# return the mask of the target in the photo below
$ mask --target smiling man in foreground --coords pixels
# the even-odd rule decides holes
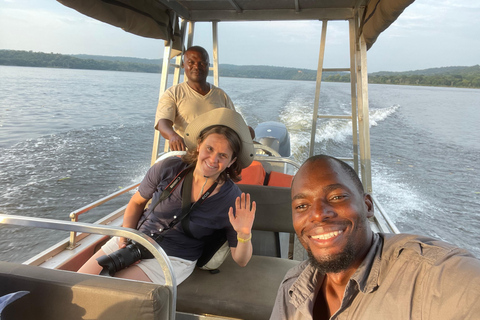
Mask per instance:
[[[374,216],[373,200],[369,194],[364,193],[362,184],[354,170],[344,162],[328,156],[321,155],[309,158],[298,171],[292,184],[292,214],[294,228],[300,241],[307,251],[310,258],[289,271],[280,286],[271,320],[336,319],[480,319],[480,262],[467,251],[434,239],[412,235],[375,234],[371,229],[368,219]]]

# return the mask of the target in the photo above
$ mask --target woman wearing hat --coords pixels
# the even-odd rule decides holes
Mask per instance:
[[[221,108],[203,114],[190,123],[185,131],[185,142],[189,151],[182,158],[172,157],[156,163],[149,169],[138,190],[132,197],[125,211],[123,223],[123,227],[136,228],[155,239],[170,258],[178,285],[193,272],[197,260],[202,254],[206,239],[213,233],[224,229],[230,248],[233,259],[241,266],[245,266],[252,256],[251,231],[255,213],[255,201],[250,205],[250,195],[243,194],[234,182],[238,181],[242,169],[248,166],[253,161],[254,149],[249,130],[241,115],[231,109]],[[143,259],[138,263],[117,272],[116,277],[148,281],[161,284],[165,282],[162,271],[155,259]],[[99,274],[102,269],[96,259],[105,255],[110,255],[126,245],[127,241],[123,238],[113,238],[98,251],[78,272]],[[152,202],[148,210],[144,210],[150,198]],[[190,184],[192,188],[188,197],[188,191]],[[182,199],[185,207],[182,212]]]

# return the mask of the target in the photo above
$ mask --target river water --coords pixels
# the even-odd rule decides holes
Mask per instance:
[[[153,136],[153,125],[160,80],[159,74],[14,67],[0,66],[0,213],[67,220],[70,212],[120,189],[141,180],[149,166]],[[464,247],[480,258],[480,174],[480,90],[382,85],[371,85],[369,90],[373,183],[374,193],[401,231],[432,236]],[[315,82],[252,79],[222,78],[220,86],[229,94],[238,110],[252,127],[263,121],[280,121],[286,124],[291,136],[292,158],[299,162],[305,161],[308,151]],[[0,260],[21,262],[69,235],[64,232],[0,226]],[[315,152],[341,157],[351,157],[351,125],[345,120],[325,120],[318,124]],[[322,83],[320,104],[328,114],[350,113],[349,83]],[[81,217],[80,222],[93,222],[103,214],[127,202],[130,193]]]

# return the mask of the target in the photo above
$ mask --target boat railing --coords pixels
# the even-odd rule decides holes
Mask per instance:
[[[177,289],[176,280],[174,275],[172,266],[168,257],[161,247],[155,241],[138,230],[127,228],[112,226],[87,223],[64,221],[42,218],[20,216],[12,215],[0,214],[0,224],[21,226],[26,227],[60,230],[112,236],[123,237],[128,238],[142,245],[151,252],[154,257],[158,262],[164,274],[165,280],[165,285],[170,291],[172,299],[169,302],[171,317],[168,319],[175,319]]]
[[[297,169],[297,171],[300,167],[300,165],[296,162],[288,158],[284,157],[266,157],[259,155],[261,156],[255,156],[254,159],[256,160],[269,162],[273,162],[287,164],[291,165]]]
[[[256,154],[264,154],[270,156],[277,157],[281,157],[281,156],[277,151],[270,147],[260,144],[255,143],[254,146],[254,147]]]
[[[170,151],[166,152],[161,152],[158,156],[158,157],[155,162],[155,163],[165,159],[169,157],[176,156],[181,156],[186,154],[186,151]]]
[[[387,225],[389,229],[383,230],[380,231],[384,232],[389,232],[397,234],[400,233],[399,229],[397,228],[395,224],[388,215],[383,207],[373,194],[371,194],[372,199],[374,203],[374,204],[379,212],[379,214],[374,213],[376,218],[378,221],[380,216],[381,217]]]
[[[69,216],[72,222],[78,222],[78,217],[82,214],[87,212],[113,199],[138,187],[140,183],[135,183],[123,189],[118,191],[98,200],[87,205],[70,213]],[[76,244],[77,232],[71,230],[70,237],[70,242],[68,248],[71,249],[75,248]]]

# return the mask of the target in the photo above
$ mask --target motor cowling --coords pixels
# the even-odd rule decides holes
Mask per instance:
[[[288,131],[286,127],[283,123],[272,121],[267,121],[259,124],[255,129],[255,140],[263,145],[267,146],[278,152],[282,157],[289,157],[291,153],[290,148],[290,139]]]

